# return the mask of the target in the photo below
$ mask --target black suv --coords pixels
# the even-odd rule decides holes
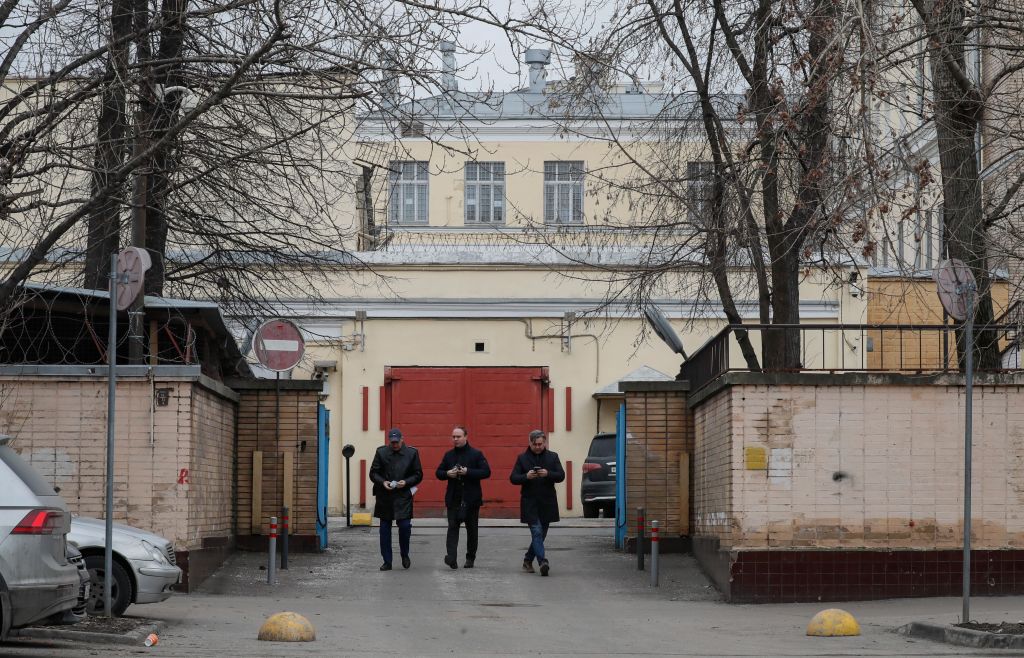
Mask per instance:
[[[583,464],[580,495],[582,501],[584,518],[596,518],[603,508],[605,518],[614,517],[616,498],[616,435],[612,433],[596,434],[592,440],[588,455]]]

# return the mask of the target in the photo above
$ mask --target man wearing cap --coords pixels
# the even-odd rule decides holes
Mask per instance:
[[[547,437],[543,430],[530,431],[528,448],[517,459],[510,477],[511,483],[521,485],[521,522],[528,525],[531,533],[531,543],[524,556],[523,570],[529,573],[535,573],[533,563],[536,558],[542,576],[549,576],[550,565],[545,553],[544,543],[551,523],[560,521],[559,508],[555,486],[566,478],[558,454],[548,450]]]
[[[393,555],[391,533],[391,520],[395,521],[398,527],[400,552],[403,567],[408,569],[411,564],[409,553],[413,513],[413,490],[422,480],[422,469],[418,452],[415,448],[405,445],[401,431],[395,427],[387,433],[388,444],[377,449],[369,473],[373,486],[373,493],[376,499],[374,514],[380,521],[380,547],[383,560],[380,571],[391,571]]]

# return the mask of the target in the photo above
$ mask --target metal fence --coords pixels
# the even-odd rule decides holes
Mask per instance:
[[[821,324],[777,325],[745,324],[727,326],[695,352],[682,366],[682,377],[690,382],[691,391],[696,391],[729,371],[752,371],[742,356],[736,334],[746,331],[759,359],[759,372],[888,372],[912,374],[939,373],[959,370],[956,325],[891,325]],[[773,368],[765,366],[762,347],[766,335],[784,332],[799,333],[800,365],[795,368]],[[1018,346],[1021,327],[1018,323],[988,325],[979,329],[980,340],[996,341],[1001,354]],[[1019,369],[1002,367],[997,370],[1015,370]]]

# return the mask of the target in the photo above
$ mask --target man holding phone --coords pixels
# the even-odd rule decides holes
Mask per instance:
[[[469,445],[467,428],[460,425],[454,427],[451,433],[453,448],[445,453],[436,471],[436,478],[447,481],[445,500],[448,525],[444,563],[452,569],[456,569],[460,525],[465,524],[467,532],[467,547],[464,568],[473,568],[478,546],[478,529],[480,508],[483,503],[481,480],[489,478],[491,471],[483,452]]]
[[[547,437],[542,430],[530,431],[528,449],[518,457],[510,477],[510,481],[521,486],[521,522],[527,524],[531,533],[531,543],[524,557],[523,570],[529,573],[534,573],[533,561],[538,560],[541,576],[549,576],[550,566],[543,547],[550,523],[560,521],[559,508],[555,484],[565,480],[565,474],[558,455],[547,449]]]

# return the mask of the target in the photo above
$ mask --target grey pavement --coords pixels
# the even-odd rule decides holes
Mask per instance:
[[[808,638],[804,630],[812,614],[833,604],[735,605],[723,603],[689,556],[663,555],[661,588],[650,588],[648,573],[636,571],[636,557],[613,551],[609,522],[553,525],[548,542],[552,573],[546,578],[520,571],[528,534],[524,528],[495,522],[482,530],[477,568],[452,570],[443,564],[444,528],[436,522],[415,522],[411,569],[380,572],[376,528],[345,528],[334,523],[329,551],[319,555],[291,555],[291,568],[274,588],[266,585],[265,554],[238,553],[196,594],[177,596],[162,604],[130,607],[130,613],[162,620],[169,626],[153,648],[97,647],[26,641],[0,646],[0,655],[37,656],[126,656],[141,653],[156,656],[293,656],[382,655],[425,656],[570,656],[591,655],[644,656],[993,655],[1015,655],[998,649],[977,651],[903,637],[891,629],[915,619],[955,623],[960,599],[910,599],[841,604],[861,621],[862,636],[849,638]],[[317,629],[316,642],[295,644],[258,642],[255,634],[267,616],[287,609],[307,616]],[[975,598],[975,617],[982,621],[1024,620],[1024,597]]]

